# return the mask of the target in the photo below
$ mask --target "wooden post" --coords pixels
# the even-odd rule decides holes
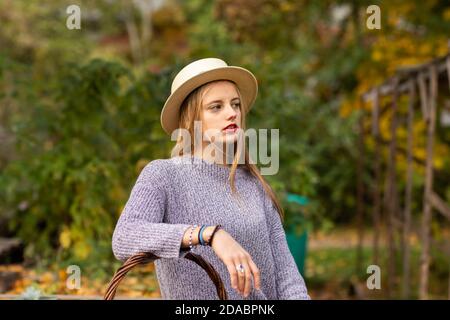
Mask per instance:
[[[356,274],[360,275],[362,271],[362,261],[363,257],[362,255],[363,231],[364,209],[363,205],[364,199],[364,161],[365,163],[364,154],[365,153],[364,146],[364,110],[362,100],[360,100],[360,113],[358,124],[359,130],[358,141],[358,146],[359,156],[357,160],[357,229],[358,239],[356,259]]]
[[[422,113],[425,120],[427,123],[429,120],[429,114],[428,97],[424,74],[420,73],[419,72],[417,79],[419,87],[421,105]]]
[[[420,266],[420,274],[419,297],[421,299],[428,299],[429,268],[430,260],[430,244],[431,240],[430,227],[432,215],[432,206],[429,199],[432,194],[433,178],[433,153],[436,111],[437,89],[437,73],[436,66],[432,65],[429,67],[430,77],[430,99],[426,101],[427,113],[428,114],[427,121],[426,173],[425,179],[424,202],[422,228],[422,248]]]
[[[413,126],[414,114],[415,92],[415,86],[414,81],[410,81],[410,88],[408,108],[408,115],[407,122],[408,128],[407,151],[407,168],[406,179],[405,202],[405,206],[403,218],[404,223],[403,228],[403,246],[404,244],[403,253],[403,298],[408,299],[410,295],[410,249],[409,242],[411,219],[412,184],[413,164]]]
[[[380,106],[379,95],[379,91],[376,87],[374,96],[372,114],[372,134],[374,137],[375,146],[374,163],[375,181],[373,184],[373,198],[374,206],[372,215],[374,228],[373,241],[373,262],[375,265],[379,265],[379,241],[381,225],[381,200],[380,196],[381,174],[381,160],[380,162],[381,147],[379,125]]]
[[[446,65],[447,73],[449,88],[450,90],[450,57],[449,55],[446,59]]]
[[[450,300],[450,277],[449,275],[448,282],[448,300]],[[449,265],[449,274],[450,272],[450,263]],[[448,255],[450,255],[450,252],[448,252]]]
[[[387,221],[387,237],[389,254],[388,252],[388,276],[387,295],[390,299],[395,286],[396,268],[396,251],[395,238],[396,214],[397,206],[395,193],[396,189],[395,181],[396,177],[395,170],[396,146],[396,134],[398,122],[397,120],[398,116],[397,114],[398,102],[398,90],[396,89],[398,85],[398,78],[395,78],[393,84],[394,88],[393,95],[392,111],[391,128],[390,127],[391,136],[389,149],[388,170],[385,189],[385,205],[387,216],[386,223]]]

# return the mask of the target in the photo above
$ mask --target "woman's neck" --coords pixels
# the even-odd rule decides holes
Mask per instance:
[[[227,167],[229,167],[232,163],[234,156],[234,151],[233,153],[229,152],[228,153],[224,152],[218,147],[213,149],[213,151],[211,150],[212,146],[206,145],[207,146],[203,146],[203,147],[200,151],[194,152],[194,156],[202,159],[211,163],[215,163],[215,164]],[[222,148],[226,150],[225,151],[230,148]],[[214,155],[210,154],[214,152]]]

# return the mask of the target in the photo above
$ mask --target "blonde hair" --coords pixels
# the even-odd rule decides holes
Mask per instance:
[[[224,80],[214,80],[216,81],[209,82],[197,88],[190,93],[183,102],[180,108],[180,114],[178,127],[188,130],[190,137],[194,137],[194,139],[190,139],[190,148],[184,145],[183,136],[180,134],[177,138],[176,144],[171,153],[176,149],[178,155],[183,155],[185,150],[194,150],[195,139],[199,138],[194,133],[194,121],[203,121],[202,114],[203,97],[209,86],[212,83]],[[245,145],[244,154],[245,163],[241,165],[238,162],[241,156],[241,148],[235,148],[236,151],[234,157],[231,167],[229,179],[233,196],[236,192],[235,181],[236,170],[239,165],[256,177],[261,184],[263,188],[270,198],[274,206],[278,212],[282,221],[284,221],[284,211],[276,195],[270,186],[262,176],[257,166],[249,161],[249,153],[247,148]],[[245,110],[243,103],[244,103],[239,90],[234,82],[227,80],[234,85],[240,100],[240,111]],[[246,128],[245,116],[245,112],[241,112],[241,128],[244,132]]]

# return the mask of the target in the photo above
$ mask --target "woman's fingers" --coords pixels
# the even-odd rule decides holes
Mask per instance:
[[[245,265],[244,268],[244,272],[237,270],[239,265],[242,264],[243,266],[243,264],[240,259],[236,259],[235,261],[234,259],[235,270],[237,271],[238,285],[238,290],[241,295],[243,295],[245,287],[245,285],[246,277],[245,277],[247,270],[245,270]]]
[[[255,288],[259,290],[260,290],[261,287],[260,282],[261,284],[260,276],[260,272],[258,268],[251,258],[250,260],[249,258],[249,264],[251,271],[253,275],[254,283]]]
[[[244,260],[241,262],[244,268],[244,283],[245,281],[243,293],[244,297],[246,297],[250,294],[251,288],[252,282],[251,284],[252,275],[252,271],[247,261],[248,260]]]
[[[228,270],[230,275],[231,285],[233,289],[238,290],[238,277],[236,268],[233,261],[231,261],[225,264]]]

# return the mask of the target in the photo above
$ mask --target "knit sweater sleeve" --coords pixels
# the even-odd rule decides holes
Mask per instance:
[[[184,233],[191,226],[187,224],[176,224],[164,223],[163,220],[167,203],[167,189],[165,183],[167,182],[168,174],[167,169],[162,160],[153,160],[144,167],[131,191],[129,198],[125,205],[116,225],[112,239],[112,247],[115,257],[120,260],[124,261],[134,254],[141,252],[151,252],[161,258],[181,258],[189,251],[181,251],[181,245]]]
[[[270,235],[272,252],[275,263],[276,277],[276,283],[279,300],[310,300],[304,280],[299,271],[288,245],[285,232],[282,223],[280,216],[271,199],[265,193],[265,211],[269,229]]]

